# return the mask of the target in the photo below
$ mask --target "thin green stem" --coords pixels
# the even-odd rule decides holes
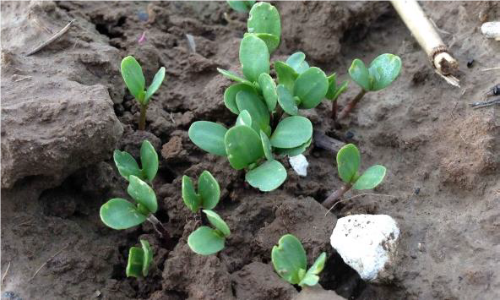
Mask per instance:
[[[146,124],[146,115],[147,107],[149,106],[141,104],[140,107],[140,115],[139,126],[139,130],[145,130]]]
[[[341,112],[338,119],[342,119],[349,115],[356,105],[363,97],[366,93],[367,92],[363,89],[362,89],[353,100],[351,100],[348,104]]]

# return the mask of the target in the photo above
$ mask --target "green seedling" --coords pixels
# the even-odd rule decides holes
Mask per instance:
[[[217,180],[213,177],[211,173],[207,171],[203,171],[198,180],[198,193],[195,188],[195,187],[191,178],[185,175],[183,176],[182,181],[182,196],[183,200],[186,205],[193,213],[197,213],[201,208],[209,210],[213,210],[218,203],[220,198],[220,188]]]
[[[157,173],[159,165],[158,156],[153,146],[148,140],[144,140],[141,146],[140,155],[142,170],[139,166],[136,160],[128,153],[124,151],[115,150],[113,156],[115,164],[121,176],[125,178],[128,182],[130,176],[133,175],[142,180],[147,182],[152,183]]]
[[[161,67],[154,77],[150,86],[146,90],[145,79],[142,68],[135,58],[131,56],[126,56],[121,63],[121,73],[127,87],[130,92],[138,102],[140,106],[140,111],[139,130],[145,130],[146,118],[146,113],[149,102],[154,93],[160,88],[165,76],[165,68]]]
[[[257,1],[227,1],[230,7],[236,11],[241,12],[249,12],[252,7],[255,3]]]
[[[211,255],[216,253],[220,251],[224,248],[226,239],[230,234],[230,230],[228,226],[222,219],[218,214],[211,210],[203,210],[207,217],[209,222],[213,227],[213,228],[206,226],[202,226],[197,229],[189,235],[188,240],[188,244],[192,251],[198,254],[203,255]]]
[[[292,284],[297,284],[302,287],[306,286],[313,286],[317,284],[319,280],[319,276],[318,276],[325,266],[326,258],[326,252],[321,253],[312,266],[307,270],[307,258],[306,253],[300,241],[294,236],[290,234],[286,234],[280,238],[278,245],[273,247],[272,252],[272,262],[275,270],[281,278]]]
[[[349,69],[349,75],[361,88],[360,92],[346,107],[341,113],[339,117],[341,119],[348,115],[355,106],[367,92],[373,92],[381,90],[388,86],[399,76],[402,65],[401,59],[397,56],[393,54],[382,54],[373,60],[368,69],[360,59],[355,59],[352,63]]]
[[[134,277],[138,278],[147,276],[153,260],[153,252],[150,245],[148,241],[144,240],[140,240],[142,248],[136,247],[130,247],[129,252],[128,261],[126,269],[126,277]]]
[[[344,184],[341,188],[330,195],[322,204],[326,207],[330,207],[348,191],[352,188],[359,190],[373,189],[379,185],[384,179],[386,172],[386,168],[381,165],[374,165],[368,168],[364,173],[360,174],[359,170],[361,159],[359,150],[354,144],[347,144],[341,148],[337,154],[337,167],[339,176],[344,183]]]
[[[338,106],[338,102],[337,101],[340,95],[346,92],[348,88],[348,81],[344,81],[339,87],[337,84],[336,77],[336,73],[334,73],[328,77],[328,81],[329,85],[327,94],[325,96],[326,99],[332,102],[331,115],[332,121],[335,122],[337,113]]]

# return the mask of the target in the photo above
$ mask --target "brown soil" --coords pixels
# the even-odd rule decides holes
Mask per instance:
[[[500,6],[494,2],[424,2],[422,6],[442,31],[441,35],[461,64],[461,89],[451,87],[431,71],[426,57],[388,3],[278,2],[283,24],[283,43],[275,58],[301,49],[308,55],[310,62],[347,79],[346,70],[356,56],[368,62],[379,54],[389,52],[399,55],[403,62],[403,73],[389,89],[365,96],[359,106],[338,131],[330,131],[329,106],[324,103],[308,114],[317,127],[342,140],[356,143],[362,151],[363,168],[375,163],[384,164],[389,170],[385,183],[374,191],[345,202],[330,213],[318,203],[341,184],[337,176],[334,154],[318,149],[308,149],[309,176],[301,179],[291,171],[283,187],[271,193],[263,194],[245,184],[241,173],[232,170],[225,159],[206,154],[191,143],[186,134],[191,122],[199,119],[233,123],[235,118],[222,104],[222,93],[229,82],[216,73],[217,66],[236,70],[239,40],[245,29],[245,15],[229,11],[225,2],[120,3],[116,2],[59,2],[53,9],[82,23],[87,22],[96,26],[85,29],[97,33],[123,56],[134,55],[141,63],[149,81],[160,65],[167,68],[166,82],[152,101],[148,113],[147,132],[137,132],[138,107],[125,91],[116,66],[105,70],[101,84],[122,89],[111,93],[117,114],[125,129],[118,146],[136,156],[143,138],[148,138],[162,155],[160,171],[154,183],[160,206],[157,216],[174,236],[175,246],[169,249],[149,225],[120,232],[106,228],[99,219],[98,209],[109,197],[124,196],[125,185],[110,159],[77,171],[57,187],[47,190],[45,185],[28,176],[12,189],[2,191],[2,275],[6,270],[2,299],[291,299],[298,291],[278,278],[270,263],[270,250],[282,234],[291,233],[303,240],[310,262],[324,250],[328,255],[327,265],[321,276],[321,285],[349,299],[500,299],[499,247],[500,241],[500,128],[499,107],[472,110],[467,104],[480,100],[488,89],[498,83],[499,71],[481,71],[499,64],[500,43],[485,40],[478,29],[482,21],[500,16]],[[392,284],[378,286],[364,283],[329,246],[329,238],[338,217],[356,213],[387,214],[398,220],[402,233],[399,264]],[[181,175],[196,176],[206,168],[217,178],[222,189],[222,200],[217,209],[233,231],[225,249],[217,255],[206,257],[195,255],[186,244],[187,237],[200,221],[184,207],[180,195]],[[125,267],[128,248],[136,244],[139,237],[149,240],[154,250],[154,263],[150,275],[144,279],[125,278]],[[359,91],[352,82],[349,90],[340,101],[341,107]],[[185,34],[194,35],[196,54],[190,50]],[[141,45],[136,41],[145,30],[147,41]],[[44,55],[65,50],[56,48],[46,49]],[[472,58],[476,61],[472,68],[466,68],[466,62]]]

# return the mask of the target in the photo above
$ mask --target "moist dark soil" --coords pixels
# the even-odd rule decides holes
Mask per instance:
[[[139,107],[125,90],[117,66],[103,71],[101,84],[121,89],[111,94],[116,114],[125,129],[117,148],[128,151],[137,158],[142,140],[149,139],[161,155],[159,172],[154,184],[159,203],[158,218],[173,236],[173,244],[166,244],[148,223],[126,231],[109,230],[99,219],[99,207],[111,197],[126,197],[126,183],[118,174],[111,158],[76,172],[59,185],[50,189],[28,176],[11,189],[2,189],[2,299],[197,299],[292,299],[298,290],[281,280],[274,272],[270,259],[271,248],[283,234],[292,233],[304,243],[310,264],[323,250],[329,256],[319,284],[348,299],[500,299],[500,154],[500,106],[473,110],[468,104],[482,99],[485,92],[500,81],[500,70],[483,71],[499,65],[500,43],[483,38],[479,29],[482,22],[500,17],[500,6],[494,2],[422,2],[423,7],[460,63],[461,88],[451,87],[431,69],[427,58],[388,2],[275,2],[282,16],[283,41],[273,61],[300,50],[305,52],[310,63],[348,80],[347,70],[354,57],[368,62],[378,55],[387,52],[399,55],[403,62],[403,72],[394,84],[385,90],[367,94],[340,129],[332,130],[328,102],[307,113],[316,128],[335,138],[358,145],[362,153],[362,169],[376,163],[387,166],[388,174],[383,184],[374,191],[347,193],[342,203],[329,213],[320,203],[330,192],[342,186],[336,172],[335,153],[312,147],[305,154],[310,164],[307,177],[298,177],[283,159],[289,171],[286,183],[276,191],[264,194],[248,186],[242,173],[231,169],[226,159],[210,155],[193,145],[186,134],[190,124],[197,120],[217,121],[230,126],[236,118],[223,106],[223,91],[231,83],[216,72],[217,67],[238,71],[238,48],[245,29],[246,15],[231,11],[225,2],[57,2],[54,9],[87,26],[77,27],[98,34],[123,56],[134,55],[142,64],[148,83],[160,66],[166,66],[167,78],[148,108],[146,132],[137,131]],[[400,259],[393,282],[382,286],[365,283],[332,249],[328,241],[338,217],[356,213],[386,214],[395,218],[401,228]],[[183,204],[180,191],[182,175],[196,176],[208,169],[218,180],[222,190],[221,202],[216,209],[230,226],[232,233],[223,252],[207,257],[194,254],[187,245],[187,237],[201,222]],[[125,268],[129,247],[137,245],[139,238],[148,240],[153,246],[154,262],[150,275],[143,279],[125,278]],[[352,81],[349,90],[338,102],[341,107],[360,90]],[[53,46],[43,55],[66,50]],[[187,35],[193,36],[195,49],[189,44]],[[472,58],[476,62],[470,69],[465,64]],[[144,32],[146,39],[141,43],[137,42]],[[10,7],[2,3],[2,12]]]

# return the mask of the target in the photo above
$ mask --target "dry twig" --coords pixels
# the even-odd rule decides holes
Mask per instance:
[[[29,52],[26,56],[29,56],[34,54],[38,52],[54,42],[55,41],[61,37],[66,33],[68,32],[75,20],[71,20],[66,26],[57,33],[50,38],[46,41],[39,45]]]

